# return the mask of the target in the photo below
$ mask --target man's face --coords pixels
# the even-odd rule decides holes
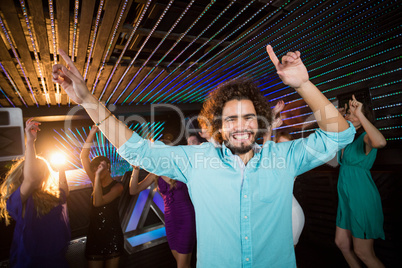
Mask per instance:
[[[231,150],[233,154],[244,154],[250,151],[255,140],[256,134],[258,130],[258,124],[256,112],[253,103],[249,100],[231,100],[226,103],[222,112],[222,128],[219,130],[222,135],[225,145]]]

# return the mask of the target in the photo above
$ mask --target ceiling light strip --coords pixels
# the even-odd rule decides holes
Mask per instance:
[[[365,81],[376,78],[386,75],[396,72],[402,71],[402,68],[397,68],[397,69],[374,75],[352,82],[336,87],[323,91],[321,92],[324,94],[328,92],[336,90],[341,88],[350,86]],[[280,97],[268,100],[268,102],[270,102],[281,99],[284,97],[289,96],[294,94],[296,92],[291,92],[293,93],[286,94]],[[302,100],[302,98],[298,98],[289,102],[289,103],[294,102],[301,100]]]
[[[382,117],[376,118],[377,121],[384,120],[392,119],[394,118],[398,118],[402,117],[402,114],[398,114],[394,115],[388,115],[384,117]]]
[[[23,104],[27,107],[28,107],[27,103],[25,102],[18,89],[14,82],[4,67],[1,63],[0,61],[0,66],[10,83],[21,100]],[[36,103],[38,107],[38,103],[36,101]]]
[[[352,3],[350,1],[347,5],[342,7],[317,21],[305,28],[304,28],[298,33],[283,40],[283,41],[276,45],[281,47],[281,50],[283,50],[287,47],[289,47],[312,34],[316,32],[320,33],[313,35],[312,40],[318,36],[325,36],[325,42],[321,42],[317,45],[319,47],[329,42],[328,37],[327,30],[320,32],[320,29],[331,25],[331,30],[338,26],[344,25],[346,21],[351,20],[355,18],[356,14],[352,17],[346,20],[341,20],[341,23],[333,24],[337,22],[340,18],[353,11],[357,8],[361,6],[361,4],[352,8],[348,6]],[[289,43],[289,39],[293,39],[297,35],[299,35],[308,29],[316,25],[316,24],[320,24],[320,27],[309,33],[303,35],[299,38]],[[339,14],[336,19],[333,20],[326,23],[320,23],[330,16],[335,16],[340,10],[345,8],[346,6],[348,7],[347,12],[342,14]],[[310,55],[308,52],[310,49],[302,47],[299,50],[303,51],[304,59],[306,66],[308,66],[308,55]],[[349,24],[339,29],[335,32],[339,32],[340,30],[347,29],[347,31],[352,31]],[[317,50],[317,47],[314,47],[313,54],[315,55],[322,50]],[[306,47],[310,47],[316,42],[309,41]],[[264,65],[268,65],[269,68],[274,68],[267,61]],[[306,21],[301,24],[295,27],[292,31],[297,28],[305,24]],[[258,69],[262,69],[263,65],[258,66]],[[335,35],[334,31],[328,35]],[[280,38],[277,38],[272,41],[278,40]],[[358,14],[363,13],[360,10]],[[316,17],[318,14],[315,14],[313,17]],[[337,44],[339,43],[339,39],[337,39]],[[353,21],[352,24],[356,23],[356,21]],[[326,10],[330,7],[325,7]],[[363,19],[361,18],[357,22]],[[353,34],[357,34],[354,31]],[[266,53],[260,53],[263,55]],[[311,20],[310,18],[307,22]]]
[[[112,93],[107,100],[106,103],[108,103],[114,94],[114,93],[120,84],[121,82],[127,74],[136,60],[138,56],[142,51],[142,50],[145,46],[160,23],[169,9],[174,0],[170,0],[170,1],[159,18],[150,32],[147,36],[145,40],[130,63],[127,67],[124,73],[121,77],[115,88]],[[135,79],[138,74],[138,71],[131,80],[129,84],[130,85],[131,85],[131,81]],[[126,86],[124,90],[123,89],[124,93],[128,88],[129,86]],[[104,90],[105,92],[105,88],[109,85],[107,84],[106,84]],[[140,70],[144,69],[141,65]],[[110,76],[108,81],[109,82],[111,77]]]
[[[217,21],[236,0],[234,0],[217,16],[216,16],[214,20],[196,37],[170,62],[167,66],[166,68],[169,68],[171,64],[172,64],[197,40]],[[150,91],[147,95],[154,90],[167,79],[177,70],[183,65],[185,61],[181,63],[172,71],[160,82]],[[215,3],[215,0],[210,2],[197,19],[191,26],[192,27],[208,10],[210,6],[214,3]],[[154,94],[151,98],[153,97],[165,88],[164,86],[161,90]],[[128,98],[127,98],[123,101],[122,105],[126,102]],[[189,30],[191,29],[187,29],[186,34]],[[148,102],[149,100],[148,101],[144,103],[144,104]],[[184,35],[181,36],[184,37]]]
[[[378,128],[378,130],[383,131],[392,130],[397,129],[401,129],[402,127],[402,126],[394,126],[390,127]]]
[[[284,26],[277,30],[272,33],[273,34],[281,30],[285,27],[297,20],[299,20],[303,15],[312,10],[316,9],[317,5],[315,5],[301,15],[289,22]],[[269,37],[269,36],[261,40],[249,48],[244,51],[239,55],[233,59],[230,61],[232,61],[239,56],[245,53],[253,47],[260,43]],[[251,57],[254,53],[258,52],[258,50],[254,52],[250,54],[250,53],[243,59],[241,61],[237,62],[232,66],[229,68],[232,68],[237,65],[242,61],[247,58]],[[306,22],[311,20],[311,18],[307,20],[306,20],[301,24],[293,28],[290,32],[294,31]],[[257,54],[257,58],[261,56],[266,57],[266,53],[265,51],[258,55]],[[312,18],[317,16],[323,12],[323,11],[318,12],[320,13],[315,13],[313,17]],[[278,20],[277,23],[274,25],[263,31],[264,32],[269,30],[279,22]],[[226,65],[227,63],[224,64],[219,66],[221,67],[214,71],[216,71],[222,68],[222,66]],[[203,93],[209,90],[212,86],[205,90],[201,92]],[[273,68],[274,67],[270,64],[268,70]],[[256,67],[260,70],[262,65],[260,65]],[[311,25],[305,29],[301,30],[304,31],[312,26]],[[271,41],[269,42],[271,43],[280,38],[278,38]],[[290,43],[287,40],[290,38],[286,39],[286,44]],[[327,16],[321,19],[320,21],[328,17],[328,14]],[[296,10],[295,8],[293,11],[288,14],[290,14]],[[250,59],[247,63],[251,62],[251,60]],[[329,7],[325,7],[326,10]],[[333,12],[334,15],[337,12]],[[289,35],[289,32],[285,33]],[[270,63],[268,63],[263,64],[266,65]],[[238,67],[242,69],[242,66]],[[201,96],[202,99],[205,96]],[[196,101],[201,98],[199,98],[194,101]],[[318,23],[317,21],[314,25]],[[198,94],[197,95],[197,96],[201,94],[202,93]],[[283,35],[280,36],[283,37]]]
[[[57,64],[57,54],[56,35],[54,14],[53,1],[54,0],[49,0],[49,13],[51,25],[52,38],[53,52],[53,56],[54,64]],[[60,102],[62,100],[58,97],[57,96],[60,96],[60,87],[58,83],[55,83],[56,85],[56,101],[59,106],[60,106]]]
[[[17,107],[15,105],[8,97],[1,87],[0,86],[0,90],[10,104],[14,107]]]
[[[238,57],[245,53],[250,49],[262,41],[260,41],[256,44],[255,44],[241,53],[237,56],[231,60],[226,62],[226,63],[221,64],[219,69],[226,65],[237,58]],[[219,63],[227,57],[226,55],[225,57],[211,66],[206,70],[201,73],[203,73],[205,72]],[[234,64],[234,66],[239,64],[240,62],[244,60],[243,58],[242,60],[241,60]],[[253,54],[257,52],[258,51],[256,51],[251,54],[250,55],[249,53],[247,57],[251,57],[252,55]],[[211,86],[206,90],[203,91],[209,91],[209,89],[214,86]],[[234,54],[236,50],[240,49],[241,47],[237,48],[232,54]],[[227,70],[233,67],[232,65],[231,67],[226,69]],[[200,93],[195,96],[198,96],[202,93]],[[262,54],[260,55],[265,55],[266,53]],[[184,94],[188,94],[188,90],[187,92]],[[203,64],[204,66],[207,62],[204,64]],[[214,72],[210,72],[211,74]],[[201,68],[202,66],[198,67]],[[217,70],[213,71],[216,72]],[[203,98],[204,96],[200,97]],[[253,61],[255,59],[254,57]],[[205,79],[205,78],[206,77],[202,78]],[[192,95],[195,93],[191,94]],[[266,39],[265,37],[264,39]],[[193,84],[195,84],[194,82]],[[217,84],[216,82],[215,84]],[[191,102],[193,102],[192,100]]]
[[[381,44],[388,41],[398,37],[398,36],[402,36],[401,35],[400,33],[399,35],[389,38],[385,40],[381,40],[381,41],[375,44],[369,46],[357,51],[355,51],[350,54],[346,56],[337,58],[333,61],[331,62],[336,62],[340,60],[344,59],[352,55],[356,54],[360,52]],[[286,86],[276,91],[276,92],[287,88],[290,88]],[[287,96],[297,93],[295,92],[293,92],[291,93],[285,95]],[[334,55],[338,54],[343,52],[344,51],[340,51],[334,54]],[[363,44],[365,42],[359,42],[359,44]],[[351,46],[348,48],[352,49],[354,46]],[[272,93],[269,93],[264,96],[267,96],[271,94]],[[374,54],[376,55],[383,52],[381,52]],[[390,49],[386,49],[386,51],[390,51]],[[354,45],[356,46],[358,45]]]
[[[173,25],[165,35],[154,50],[153,50],[151,54],[144,63],[142,67],[145,67],[148,62],[166,39],[181,20],[187,12],[194,2],[196,0],[192,0],[178,18]],[[130,95],[133,94],[142,83],[142,82],[146,80],[153,71],[158,66],[161,61],[161,59],[144,77],[131,92]],[[136,100],[136,98],[140,96],[144,91],[148,87],[145,87],[140,93],[136,94],[135,98],[128,104],[130,104]],[[137,75],[140,71],[139,69],[136,74],[133,76],[137,76]],[[131,84],[134,79],[132,79],[127,87]],[[183,38],[183,35],[181,35],[181,38]],[[177,44],[177,40],[176,43],[174,44]],[[165,55],[167,55],[166,52]]]
[[[258,66],[259,69],[262,69],[261,66]],[[290,43],[286,40],[285,41],[286,41],[286,44]],[[266,54],[265,52],[260,55],[264,55]],[[313,25],[317,24],[319,21],[317,23],[316,21]],[[316,54],[316,50],[314,50],[314,54]],[[312,19],[310,18],[311,19],[307,20],[305,21],[309,21]],[[337,12],[333,12],[334,15]],[[252,56],[250,55],[246,56],[248,57]],[[298,26],[293,29],[300,27]],[[310,25],[308,28],[309,28],[312,26]],[[270,68],[273,68],[271,65]],[[329,16],[327,14],[327,16],[325,18]],[[280,29],[279,29],[280,31],[283,27]],[[319,20],[321,21],[322,20],[324,19]],[[321,25],[320,29],[322,27]],[[244,50],[243,54],[245,52]],[[235,66],[237,64],[236,62]],[[327,6],[326,9],[328,8]],[[293,43],[296,41],[292,42]],[[310,41],[309,44],[311,43]],[[329,24],[328,22],[327,24]],[[266,30],[268,30],[267,28]],[[204,97],[203,95],[202,97]]]
[[[310,129],[298,131],[290,132],[289,134],[293,135],[294,134],[304,133],[309,132],[313,132],[314,130],[314,132],[320,129],[321,128],[313,128],[315,129]]]
[[[182,13],[169,30],[161,40],[157,46],[152,52],[142,65],[137,71],[134,75],[133,77],[126,86],[125,88],[116,100],[115,103],[117,102],[120,97],[131,85],[138,75],[146,65],[148,62],[166,39],[177,25],[191,6],[194,1],[192,1]],[[124,103],[125,101],[129,99],[129,98],[149,75],[155,70],[159,63],[157,63],[143,78],[130,93],[123,102]],[[172,0],[164,11],[160,18],[161,21],[163,17],[164,17],[169,8],[173,1]],[[158,21],[154,28],[152,29],[150,34],[147,36],[150,37],[158,25],[160,21]],[[146,89],[143,89],[140,93],[135,96],[134,100],[133,100],[128,104],[132,105],[130,104]],[[143,45],[149,40],[147,39],[146,39]],[[137,56],[136,54],[135,59]],[[139,49],[142,50],[142,48]]]
[[[101,73],[103,70],[110,51],[111,51],[112,46],[115,38],[122,19],[122,18],[127,7],[128,0],[125,0],[125,1],[122,8],[120,13],[111,38],[106,52],[103,59],[101,66],[98,71],[97,76],[96,74],[96,79],[93,85],[92,90],[92,94],[93,94],[99,81]],[[111,75],[113,76],[115,69],[114,70]],[[143,15],[139,17],[142,19],[142,18]],[[128,40],[130,41],[132,37]],[[125,51],[126,47],[124,50]]]
[[[395,39],[402,36],[402,34],[399,34],[399,35],[389,38],[385,40],[381,40],[381,41],[375,44],[373,44],[357,51],[355,51],[345,56],[336,58],[332,61],[324,65],[326,65],[330,64],[341,60],[346,59],[351,56],[359,53],[366,50],[382,44],[393,39]],[[285,86],[287,87],[284,87],[275,91],[276,92],[277,92],[290,87]],[[345,51],[340,51],[333,54],[333,56],[343,52]],[[296,93],[297,92],[292,92],[292,93],[285,95],[287,96],[291,95]],[[263,96],[267,96],[271,94],[272,93],[268,93]],[[364,42],[359,42],[359,46],[361,44],[364,44]],[[374,56],[383,52],[380,52],[373,55]],[[351,44],[350,49],[351,49],[355,46],[353,46]],[[384,50],[387,52],[391,50],[389,49]],[[394,49],[396,48],[395,46]],[[330,57],[325,57],[328,58]]]
[[[352,56],[372,48],[376,46],[378,46],[388,41],[398,38],[402,36],[402,34],[398,34],[398,35],[382,40],[377,43],[368,46],[362,49],[353,52],[345,56],[341,57],[335,57],[334,61],[328,62],[324,65],[326,66],[348,58]],[[360,42],[357,42],[359,43],[353,45],[349,42],[349,48],[351,49],[358,45],[364,44],[364,41]],[[335,56],[340,53],[344,52],[346,51],[339,51],[328,57],[325,57],[325,61],[326,60]],[[267,96],[289,87],[285,87],[274,92],[267,93],[265,96]],[[391,50],[391,49],[386,49],[385,52],[387,52]],[[263,91],[269,88],[269,87],[266,88],[261,91]],[[317,67],[319,68],[313,69],[316,70],[322,67]],[[393,47],[395,48],[391,48],[394,49],[397,47]],[[381,53],[383,52],[378,52]],[[376,55],[379,53],[375,54]]]
[[[389,81],[384,84],[379,85],[371,87],[370,86],[370,90],[375,89],[381,88],[382,87],[386,87],[394,84],[401,83],[402,81],[402,80],[397,80],[395,81]]]
[[[74,10],[74,14],[73,31],[72,48],[72,54],[71,52],[72,57],[71,59],[74,63],[75,59],[76,53],[75,49],[76,47],[76,42],[78,42],[77,34],[78,16],[79,4],[79,0],[75,0]]]
[[[173,82],[188,70],[211,52],[222,43],[235,33],[241,28],[245,25],[251,20],[259,13],[269,5],[270,4],[266,4],[255,13],[249,18],[240,26],[234,31],[232,32],[218,43],[218,44],[211,48],[207,53],[203,54],[200,58],[195,61],[177,76],[173,79],[166,85],[165,84],[164,88]],[[221,32],[227,27],[239,16],[255,1],[252,1],[248,4],[233,17],[228,23],[217,32],[207,41],[193,53],[186,59],[186,61],[188,60],[204,46],[208,43],[217,35]],[[166,91],[153,101],[153,103],[157,101],[163,96],[171,91],[196,71],[193,71],[179,82],[177,83]],[[166,96],[160,102],[164,101],[173,94],[182,88],[184,85],[183,86]],[[199,67],[195,70],[197,70],[201,67]],[[187,85],[190,81],[186,83]]]
[[[211,74],[222,68],[233,61],[237,58],[244,54],[249,50],[253,48],[264,40],[268,38],[268,37],[264,38],[264,39],[259,41],[255,44],[250,46],[245,50],[239,54],[234,58],[222,64],[218,65],[218,64],[229,56],[229,55],[226,56],[209,67],[204,71],[203,70],[202,74],[206,72],[210,69],[217,65],[220,67],[213,72],[209,72]],[[239,41],[244,37],[253,31],[272,16],[277,12],[282,9],[285,5],[289,3],[289,1],[283,5],[254,27],[237,39],[230,45],[227,47],[225,47],[221,52],[217,53],[220,54]],[[266,29],[259,34],[236,49],[230,54],[235,54],[237,50],[238,50],[247,45],[259,36],[263,34],[266,30],[267,31],[275,25],[291,14],[301,6],[307,2],[305,2],[301,4],[296,8],[285,15],[285,17],[280,19],[275,22],[275,24]],[[214,57],[210,59],[200,66],[197,70],[201,68],[218,55],[215,55]],[[234,64],[234,66],[238,65],[239,64],[246,59],[244,58]],[[250,54],[247,54],[246,58],[251,57],[254,53],[258,52],[256,51]],[[227,70],[234,67],[230,66],[230,67],[225,70]],[[312,9],[314,8],[309,8]]]
[[[221,17],[233,4],[236,0],[230,2],[228,6],[226,6],[224,10],[220,12],[221,13],[217,16],[215,18],[200,34],[196,37],[171,61],[167,67],[167,68],[171,66],[190,46],[194,43]],[[174,73],[186,62],[188,58],[186,60],[181,63],[172,71],[160,82],[151,90],[151,92],[153,91]],[[199,17],[199,18],[203,16],[208,10],[209,8],[215,1],[211,2],[203,11]],[[154,97],[160,93],[166,86],[165,86],[157,92],[148,99],[144,104],[148,102]],[[208,42],[209,42],[209,40],[203,44],[203,46]],[[197,21],[195,21],[194,25]]]
[[[386,138],[387,141],[393,141],[398,140],[402,140],[402,137],[397,137],[395,138]]]
[[[201,18],[212,5],[212,4],[216,2],[216,0],[212,0],[204,9],[204,10],[197,18],[187,29],[174,44],[164,55],[159,61],[157,64],[158,66],[163,60],[176,46],[187,34],[193,27]],[[165,71],[162,70],[156,77],[143,88],[146,89]],[[147,93],[140,101],[141,102],[155,89],[157,88],[155,87]],[[169,68],[172,63],[173,65],[174,60],[168,64],[166,68]],[[183,49],[180,54],[181,55],[184,51]],[[149,101],[147,100],[144,104],[145,104]],[[164,81],[163,79],[162,83]]]
[[[209,49],[207,53],[203,54],[200,58],[195,61],[177,76],[168,83],[165,87],[173,82],[182,75],[186,72],[193,66],[206,56],[222,43],[226,40],[252,19],[265,8],[265,7],[269,5],[267,3],[266,5],[255,13],[233,32],[220,41],[220,42],[210,49]],[[239,16],[254,2],[252,1],[247,5],[239,12],[223,27],[217,32],[207,41],[193,53],[184,61],[187,61],[194,55],[204,46],[208,43],[217,35],[221,32],[227,27]],[[171,91],[177,86],[185,80],[197,70],[200,68],[196,68],[196,69],[178,82],[168,90],[162,94],[157,98],[153,101],[155,102],[162,97],[162,96]],[[163,99],[159,102],[164,102],[166,99],[179,90],[184,86],[191,82],[192,81],[189,81],[178,89],[174,91],[168,95]]]
[[[314,35],[314,39],[316,35],[317,36],[323,35],[326,37],[315,41],[314,42],[310,40],[305,50],[304,51],[304,47],[300,48],[303,52],[311,50],[311,53],[303,53],[304,56],[303,59],[306,65],[309,66],[310,64],[308,60],[309,58],[313,58],[315,61],[315,55],[320,52],[324,51],[325,48],[331,50],[331,56],[325,57],[325,59],[334,57],[334,55],[343,52],[342,50],[335,54],[332,52],[342,44],[337,36],[328,40],[328,36],[335,34],[334,32],[328,35],[325,30],[324,32]],[[365,36],[366,34],[365,29],[361,26],[373,20],[373,23],[366,26],[366,28],[376,25],[376,21],[373,17],[369,19],[365,18],[369,15],[365,15],[365,16],[352,23],[353,24],[360,21],[364,21],[360,24],[352,27],[348,24],[342,27],[335,32],[338,32],[342,30],[348,30],[345,32],[350,32],[350,35],[344,35],[343,39],[348,40],[346,41],[349,51],[353,47],[357,46],[357,44],[351,47],[352,42],[350,40],[351,35],[353,36],[352,40],[356,40],[357,33],[361,32]],[[341,60],[338,58],[334,61],[330,62],[326,61],[326,64],[320,66],[309,71],[311,72],[324,67],[332,63]],[[318,42],[319,40],[318,46],[308,49],[307,47],[313,44]],[[327,43],[330,43],[330,45],[318,50],[317,48],[318,47],[322,46]],[[381,16],[390,12],[388,10],[383,13],[375,17]],[[336,45],[333,45],[332,40],[336,38]],[[367,39],[365,39],[358,44],[366,43]],[[258,67],[259,70],[264,69],[262,65]],[[290,43],[293,43],[297,41],[302,39],[301,37],[295,41],[291,42]],[[327,22],[324,26],[331,24],[331,22]],[[385,32],[381,32],[380,35],[386,34]],[[321,58],[318,62],[325,60]],[[319,22],[315,22],[313,25],[317,24]],[[400,25],[393,29],[401,27]],[[376,38],[372,36],[369,40],[374,38]],[[331,26],[332,30],[335,26]],[[317,64],[316,60],[313,64]],[[273,68],[272,66],[268,66],[269,68]],[[316,29],[313,33],[318,30],[320,29]],[[343,20],[342,24],[345,22]],[[290,42],[285,42],[288,44]],[[362,49],[366,50],[367,48]],[[361,12],[361,10],[359,14],[363,12]],[[267,63],[263,65],[267,65]],[[346,12],[349,13],[350,11]],[[355,54],[356,52],[352,53]]]
[[[36,99],[32,88],[28,78],[22,66],[23,66],[16,51],[14,46],[8,33],[1,17],[0,18],[0,24],[6,37],[7,41],[8,41],[12,51],[13,51],[14,57],[17,61],[29,89],[31,93],[33,100],[37,107],[39,107],[39,105]],[[26,107],[27,105],[20,94],[18,89],[17,88],[17,87],[11,78],[5,70],[2,64],[1,67],[12,85],[20,97],[23,103],[24,103]]]
[[[100,18],[102,13],[104,2],[104,0],[101,0],[99,4],[97,15],[93,32],[92,40],[91,42],[89,54],[87,58],[87,62],[84,73],[84,80],[86,80],[87,73],[89,68],[89,65],[91,61],[93,50],[95,45],[95,41],[97,36],[97,32],[99,27]]]
[[[380,110],[390,108],[398,107],[402,105],[402,103],[396,103],[395,104],[385,105],[380,107],[376,107],[372,109],[374,110]]]
[[[139,27],[140,23],[145,15],[152,0],[148,0],[145,6],[130,35],[127,41],[125,46],[122,51],[117,61],[114,66],[112,71],[106,83],[105,87],[107,87],[109,84],[113,76],[123,57],[125,52],[129,46],[133,37],[136,32],[137,28]],[[128,72],[128,68],[127,68],[123,75],[122,75],[113,91],[110,95],[107,101],[108,103],[110,99],[114,94],[121,83],[124,77]],[[98,80],[101,72],[98,72],[98,73],[97,82]],[[95,89],[95,83],[94,86],[92,90],[93,93]]]
[[[47,104],[50,106],[50,99],[43,76],[41,69],[39,58],[34,39],[33,35],[28,16],[27,11],[27,9],[24,0],[20,0],[20,2],[25,20],[30,38],[33,49],[37,70],[40,76],[42,86]]]

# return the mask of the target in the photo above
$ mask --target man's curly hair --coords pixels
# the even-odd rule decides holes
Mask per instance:
[[[198,118],[199,123],[202,128],[206,128],[215,141],[222,143],[223,141],[221,133],[218,132],[222,127],[222,113],[224,105],[229,101],[234,100],[251,100],[257,113],[258,126],[259,130],[256,137],[259,137],[264,134],[272,123],[272,114],[271,109],[265,97],[263,96],[255,83],[248,79],[236,79],[220,85],[215,90],[211,92],[204,103],[200,114]]]

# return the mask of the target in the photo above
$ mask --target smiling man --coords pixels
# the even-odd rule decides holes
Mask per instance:
[[[267,141],[262,148],[255,144],[256,137],[271,126],[271,112],[267,101],[255,85],[249,81],[233,81],[220,86],[210,95],[205,103],[201,114],[209,133],[214,139],[214,143],[210,142],[192,146],[167,146],[153,143],[142,138],[117,119],[89,92],[81,75],[67,55],[63,51],[59,52],[71,69],[56,63],[53,68],[54,81],[61,84],[71,99],[82,105],[107,138],[118,148],[118,152],[132,165],[141,167],[152,173],[173,178],[186,183],[196,212],[197,246],[197,267],[296,267],[293,244],[291,215],[293,182],[294,177],[324,163],[333,157],[338,150],[353,141],[355,129],[350,126],[323,94],[311,83],[306,69],[300,58],[300,52],[290,52],[279,61],[272,49],[269,45],[267,51],[283,83],[296,89],[310,107],[316,116],[320,129],[307,138],[279,144]]]

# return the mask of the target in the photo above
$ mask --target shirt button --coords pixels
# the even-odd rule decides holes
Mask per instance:
[[[247,195],[244,195],[244,198],[247,198]]]
[[[249,217],[245,216],[243,217],[246,219]]]
[[[249,258],[246,258],[246,261],[249,261]]]
[[[246,235],[245,239],[248,240],[248,237]]]

